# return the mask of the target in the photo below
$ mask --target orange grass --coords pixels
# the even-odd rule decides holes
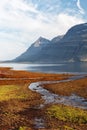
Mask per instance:
[[[0,95],[0,130],[18,130],[24,128],[26,128],[21,126],[25,126],[30,129],[34,130],[33,125],[34,125],[33,120],[37,114],[37,116],[43,116],[43,111],[37,111],[36,108],[37,108],[39,104],[43,103],[43,101],[38,93],[30,91],[28,87],[31,82],[41,81],[46,80],[59,80],[64,79],[69,77],[69,75],[61,74],[50,74],[36,73],[24,71],[16,71],[9,68],[0,68]],[[12,78],[10,79],[8,81],[8,78]]]
[[[44,89],[45,88],[54,93],[61,95],[65,95],[66,96],[67,95],[68,96],[72,94],[76,94],[85,98],[87,98],[87,77],[85,77],[85,78],[73,81],[67,82],[58,83],[54,84],[50,84],[44,85]]]
[[[52,74],[38,73],[23,71],[17,71],[13,70],[10,68],[6,68],[2,67],[4,68],[0,68],[0,94],[2,94],[0,101],[0,130],[36,130],[34,127],[34,119],[36,116],[39,117],[44,117],[46,122],[45,121],[46,128],[42,129],[45,130],[70,130],[74,127],[68,122],[58,121],[55,119],[49,119],[49,118],[45,116],[45,108],[38,110],[38,106],[44,102],[39,94],[35,92],[32,92],[28,87],[30,83],[38,81],[46,81],[46,80],[50,81],[66,79],[72,75],[66,74]],[[68,95],[72,93],[72,92],[76,92],[78,94],[80,93],[81,95],[81,91],[87,91],[86,87],[87,83],[87,78],[73,82],[56,84],[45,85],[45,87],[51,91],[55,92],[55,93]],[[86,130],[86,126],[85,125],[81,126],[79,126],[76,123],[77,129],[74,130]],[[86,94],[84,94],[84,97],[86,97]],[[8,78],[11,78],[9,81]],[[8,79],[3,79],[6,78]],[[81,89],[84,88],[83,90]],[[36,129],[39,130],[41,129]],[[79,89],[78,87],[79,85]]]

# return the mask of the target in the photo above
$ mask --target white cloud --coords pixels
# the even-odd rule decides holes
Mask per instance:
[[[84,22],[84,20],[78,16],[71,16],[67,13],[66,12],[53,15],[49,13],[45,13],[37,9],[37,6],[32,3],[26,3],[26,1],[22,0],[2,0],[0,4],[0,60],[3,59],[9,59],[13,57],[13,58],[15,57],[24,51],[25,51],[26,48],[40,36],[43,36],[50,39],[53,37],[55,37],[57,35],[63,34],[72,26],[76,24]],[[79,9],[81,10],[81,6]],[[79,3],[79,1],[77,2]],[[77,4],[79,5],[81,4]]]
[[[77,0],[77,6],[81,14],[85,14],[85,12],[83,8],[81,7],[80,0]]]
[[[16,43],[13,41],[5,42],[7,41],[2,40],[2,43],[0,43],[0,47],[1,45],[0,50],[0,59],[3,60],[7,60],[12,59],[16,57],[26,50],[26,48],[23,44],[19,43],[16,42]]]

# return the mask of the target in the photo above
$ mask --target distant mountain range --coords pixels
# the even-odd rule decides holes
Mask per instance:
[[[52,39],[51,41],[42,37],[41,37],[37,40],[22,54],[13,60],[11,61],[16,62],[25,62],[42,63],[53,63],[70,62],[86,62],[87,60],[87,23],[83,23],[85,24],[81,24],[74,26],[68,30],[68,32],[63,36],[58,36]]]

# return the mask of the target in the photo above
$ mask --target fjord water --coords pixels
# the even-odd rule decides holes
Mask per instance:
[[[76,63],[70,63],[66,64],[68,63],[63,64],[65,63],[61,64],[37,64],[23,63],[0,63],[0,67],[11,67],[16,70],[25,70],[33,72],[37,72],[52,73],[86,73],[87,75],[87,62],[80,62]]]

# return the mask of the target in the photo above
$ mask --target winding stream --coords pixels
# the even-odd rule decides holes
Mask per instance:
[[[40,109],[46,105],[47,104],[51,104],[49,103],[53,104],[55,103],[62,104],[66,105],[80,108],[85,109],[87,109],[87,99],[83,99],[85,98],[79,96],[75,94],[73,94],[69,96],[63,96],[56,94],[53,93],[43,88],[42,85],[47,84],[51,84],[65,82],[71,81],[85,77],[87,75],[80,75],[76,76],[73,76],[68,79],[59,81],[45,81],[35,82],[30,84],[29,89],[33,90],[31,91],[35,91],[40,94],[41,94],[41,96],[44,100],[45,101],[43,105],[42,103],[39,107],[39,109]],[[45,128],[44,124],[44,120],[41,118],[39,118],[35,117],[35,122],[34,120],[35,124],[35,128]]]
[[[83,109],[87,109],[87,100],[82,97],[79,96],[75,94],[73,94],[69,96],[63,96],[56,94],[55,94],[51,92],[50,92],[42,87],[41,86],[41,85],[46,84],[51,84],[65,82],[71,81],[85,77],[82,75],[79,76],[73,76],[68,79],[59,81],[43,81],[32,83],[30,84],[29,88],[33,91],[35,91],[41,94],[42,97],[45,101],[44,106],[45,104],[54,103],[59,103],[57,104],[61,103],[60,104],[68,105],[81,108]]]

